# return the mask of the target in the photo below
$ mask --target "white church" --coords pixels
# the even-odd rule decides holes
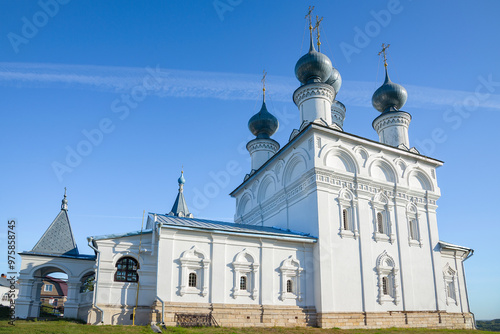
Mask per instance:
[[[264,91],[262,107],[249,121],[248,126],[255,138],[246,145],[252,160],[248,173],[241,184],[230,194],[236,201],[235,223],[199,219],[190,214],[183,192],[185,178],[181,173],[177,198],[169,213],[148,213],[145,229],[124,234],[89,236],[88,243],[95,255],[81,255],[74,240],[68,214],[68,202],[65,194],[59,214],[32,250],[21,253],[20,293],[16,303],[16,315],[20,318],[39,317],[41,279],[54,271],[68,274],[68,294],[64,312],[64,317],[79,318],[93,324],[145,324],[153,322],[174,326],[182,322],[204,319],[222,326],[306,326],[354,328],[413,327],[444,328],[474,328],[474,319],[469,307],[463,262],[474,252],[468,248],[439,240],[436,210],[440,192],[435,171],[444,162],[420,154],[410,143],[408,133],[411,114],[402,110],[407,98],[406,89],[390,80],[385,59],[385,82],[373,93],[372,104],[381,114],[373,120],[373,127],[380,137],[378,142],[342,131],[347,108],[336,99],[342,82],[340,74],[326,55],[316,50],[310,28],[310,49],[295,65],[295,74],[300,83],[292,96],[302,120],[283,147],[270,137],[278,130],[278,120],[267,110]],[[89,277],[95,277],[93,291],[86,291],[81,287]]]

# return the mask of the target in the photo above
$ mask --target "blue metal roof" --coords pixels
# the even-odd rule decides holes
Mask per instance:
[[[179,217],[161,214],[156,214],[156,222],[160,223],[165,227],[179,227],[215,231],[248,234],[255,234],[281,237],[285,237],[309,239],[316,239],[316,238],[304,233],[273,227],[248,225],[246,224],[238,224],[227,222],[208,220],[204,219]],[[154,220],[155,213],[150,213],[148,217],[148,227]]]
[[[69,255],[61,254],[63,255],[44,253],[30,251],[26,251],[28,252],[22,252],[17,254],[24,255],[44,256],[49,257],[68,258],[72,259],[93,260],[97,259],[95,255],[77,254],[79,255]]]
[[[147,229],[143,230],[133,231],[125,233],[111,234],[96,236],[95,236],[90,237],[94,240],[114,239],[117,238],[134,236],[143,234],[147,234],[152,233],[152,229]]]

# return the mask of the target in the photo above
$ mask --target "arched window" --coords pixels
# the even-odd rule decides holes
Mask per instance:
[[[294,255],[290,255],[288,258],[283,261],[281,267],[279,268],[281,275],[280,300],[293,299],[300,301],[302,301],[301,284],[301,277],[303,270],[300,266],[299,262]]]
[[[124,257],[119,259],[116,264],[117,270],[114,277],[115,281],[122,282],[137,282],[139,278],[137,271],[138,267],[139,269],[138,263],[134,258],[128,257]]]
[[[241,276],[240,279],[240,290],[247,290],[247,277],[245,276]]]
[[[338,198],[337,198],[339,210],[340,215],[338,221],[335,216],[335,221],[339,223],[339,233],[342,238],[352,238],[356,239],[359,235],[359,231],[357,230],[356,217],[356,211],[357,201],[355,198],[353,193],[347,188],[343,188],[340,192]]]
[[[191,287],[197,287],[197,277],[196,273],[190,273],[188,277],[188,286]]]
[[[416,240],[418,239],[417,235],[416,222],[414,219],[412,219],[409,221],[410,239],[412,240]]]
[[[343,226],[344,230],[349,230],[349,228],[348,213],[347,209],[343,209],[342,215],[343,217]]]
[[[180,285],[179,295],[183,296],[186,294],[198,294],[204,297],[208,296],[208,279],[209,275],[208,273],[210,261],[204,252],[195,246],[193,246],[188,250],[184,251],[179,259],[180,265],[179,285]]]
[[[450,281],[446,282],[447,286],[446,285],[447,291],[447,297],[452,299],[455,300],[455,288],[454,283],[453,281]]]
[[[457,291],[456,289],[457,287],[455,283],[457,278],[456,271],[452,269],[448,262],[444,269],[444,278],[446,298],[446,303],[447,305],[451,304],[455,304],[458,305]]]
[[[392,257],[388,255],[385,250],[377,259],[377,264],[375,268],[378,274],[378,300],[379,304],[390,303],[394,303],[396,306],[400,302],[397,282],[398,278],[398,270]]]
[[[419,214],[417,206],[413,203],[408,203],[406,210],[407,219],[408,235],[409,246],[418,246],[422,247],[422,242],[419,225]]]
[[[383,216],[381,212],[378,212],[377,215],[377,225],[378,233],[384,233],[384,227]]]
[[[389,295],[388,283],[388,279],[387,277],[383,277],[382,280],[383,290],[383,294],[385,295]]]

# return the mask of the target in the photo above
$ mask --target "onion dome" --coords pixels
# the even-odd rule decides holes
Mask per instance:
[[[384,112],[395,111],[399,110],[403,107],[406,102],[407,98],[407,93],[406,89],[402,86],[391,81],[388,74],[387,67],[385,67],[386,78],[382,86],[379,87],[374,93],[372,97],[372,106],[380,112]]]
[[[341,76],[339,72],[336,68],[332,67],[332,71],[330,76],[326,82],[324,83],[328,84],[333,87],[336,93],[338,94],[339,91],[342,84],[342,80]]]
[[[309,52],[301,57],[297,62],[295,68],[295,74],[298,80],[303,84],[314,82],[326,82],[330,78],[332,71],[332,64],[330,59],[325,55],[315,50],[311,35],[310,42],[310,47]]]
[[[179,185],[184,184],[185,184],[185,179],[183,175],[183,171],[181,171],[181,175],[178,180]]]
[[[262,107],[258,113],[251,117],[248,123],[249,130],[258,138],[268,138],[274,134],[277,130],[279,126],[279,123],[276,117],[269,113],[266,107],[265,101],[263,101]]]

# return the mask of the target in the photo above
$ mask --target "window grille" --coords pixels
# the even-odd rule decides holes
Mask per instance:
[[[190,273],[188,279],[188,286],[191,287],[197,287],[197,277],[196,273]]]
[[[240,279],[240,290],[247,290],[247,280],[246,276],[241,276]]]
[[[138,282],[138,276],[137,272],[138,266],[138,262],[134,259],[130,257],[126,257],[119,259],[116,265],[117,269],[115,276],[115,281],[124,282]]]
[[[387,277],[383,277],[382,280],[383,290],[383,294],[385,295],[389,295],[388,286],[388,279]]]
[[[348,216],[348,212],[347,209],[343,209],[343,226],[344,230],[348,230],[349,228]]]

